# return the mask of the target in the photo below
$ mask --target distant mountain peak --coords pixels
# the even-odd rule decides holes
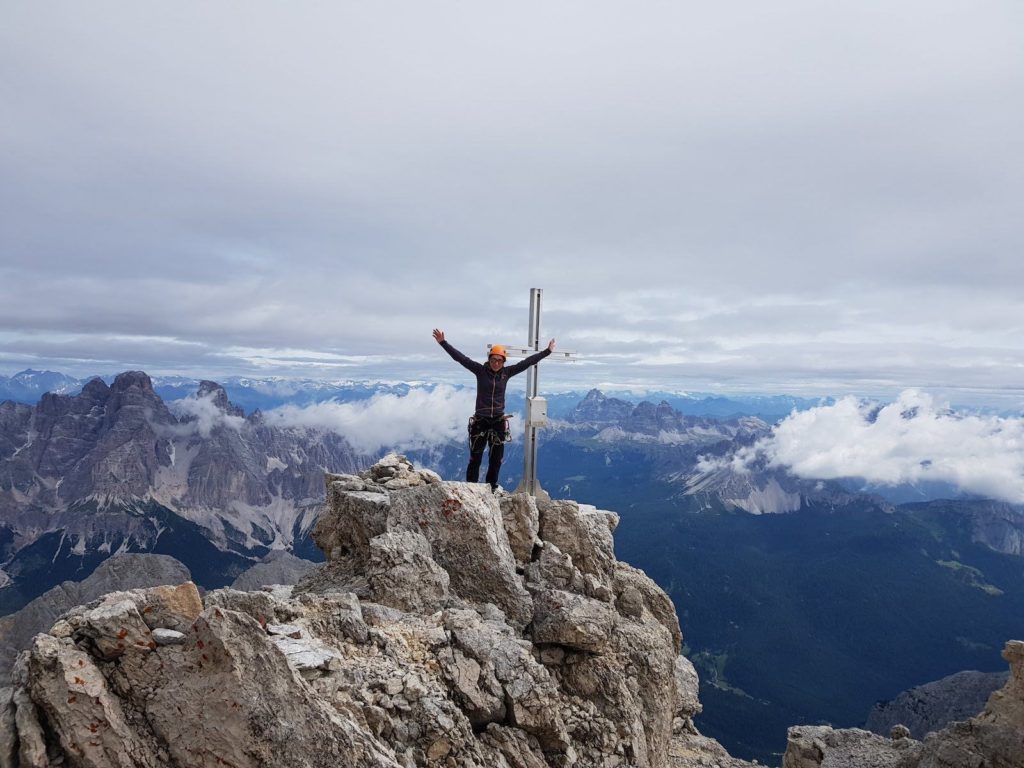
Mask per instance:
[[[142,371],[135,370],[123,372],[117,375],[110,389],[115,392],[122,392],[134,387],[141,389],[145,392],[155,394],[153,388],[152,381],[148,374]]]

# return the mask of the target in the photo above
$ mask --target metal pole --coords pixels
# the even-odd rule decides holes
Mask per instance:
[[[539,487],[536,476],[537,462],[537,429],[528,419],[525,429],[524,452],[524,464],[523,485],[527,493],[534,497]],[[536,353],[540,348],[540,336],[542,289],[532,287],[530,294],[529,336],[527,345]],[[539,367],[535,365],[528,370],[527,389],[527,398],[536,397],[538,393],[539,377]]]

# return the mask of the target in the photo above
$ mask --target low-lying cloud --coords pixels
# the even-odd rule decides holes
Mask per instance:
[[[314,428],[330,430],[342,436],[359,452],[371,454],[385,448],[404,450],[429,447],[460,438],[464,435],[467,415],[473,412],[474,396],[470,390],[459,390],[449,386],[439,386],[431,390],[415,389],[404,395],[379,394],[365,401],[342,403],[333,401],[306,406],[285,405],[265,413],[266,423],[280,427]]]
[[[179,428],[180,434],[191,434],[197,432],[202,438],[207,439],[215,428],[223,426],[237,431],[242,429],[245,423],[245,418],[227,413],[220,409],[215,402],[215,393],[204,396],[191,395],[185,398],[168,402],[168,407],[181,421]]]
[[[731,467],[740,472],[763,460],[769,467],[785,469],[795,476],[807,479],[832,479],[859,478],[875,484],[891,486],[937,482],[953,484],[964,492],[1015,503],[1024,503],[1024,418],[975,415],[956,412],[919,390],[905,390],[894,403],[884,405],[847,396],[831,405],[792,414],[775,427],[770,435],[732,456]]]

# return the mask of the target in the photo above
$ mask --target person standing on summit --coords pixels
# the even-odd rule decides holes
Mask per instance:
[[[470,442],[470,458],[466,473],[466,482],[478,482],[480,468],[485,447],[490,446],[486,479],[493,491],[497,489],[499,474],[504,452],[505,434],[505,392],[508,379],[526,370],[551,354],[555,347],[555,340],[551,338],[546,349],[510,366],[505,365],[507,356],[504,346],[492,345],[486,365],[472,360],[448,343],[442,330],[433,329],[433,337],[453,359],[475,375],[477,383],[475,411],[470,420],[469,436]]]

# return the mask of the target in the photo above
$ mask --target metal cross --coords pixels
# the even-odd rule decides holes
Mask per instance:
[[[535,497],[539,494],[546,496],[537,479],[537,430],[547,424],[547,401],[538,395],[539,366],[533,365],[527,372],[527,411],[524,442],[524,466],[523,477],[515,493],[525,492]],[[528,347],[505,346],[508,357],[526,357],[540,351],[541,325],[541,306],[543,289],[533,287],[530,291],[530,309]],[[546,359],[573,362],[578,358],[574,352],[554,352]]]

